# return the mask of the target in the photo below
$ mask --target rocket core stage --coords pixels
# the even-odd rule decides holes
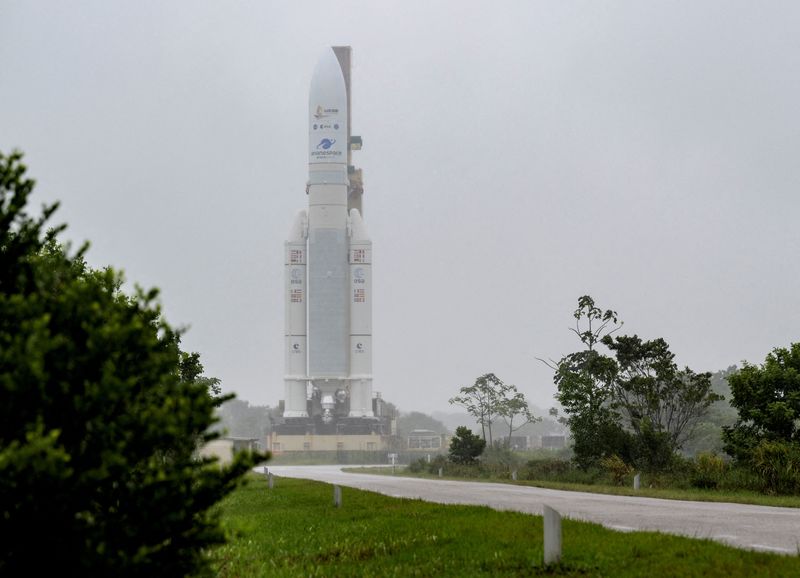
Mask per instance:
[[[286,360],[284,416],[287,425],[293,422],[299,427],[328,429],[338,423],[366,426],[374,420],[372,393],[371,308],[371,243],[361,216],[361,172],[350,165],[351,149],[359,147],[361,138],[350,136],[349,91],[350,47],[327,48],[317,63],[311,83],[309,102],[309,178],[307,186],[308,209],[298,213],[285,246],[285,338]]]

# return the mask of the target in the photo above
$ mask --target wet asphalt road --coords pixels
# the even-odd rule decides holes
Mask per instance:
[[[342,466],[269,466],[269,471],[280,477],[304,478],[366,490],[400,498],[417,498],[440,503],[484,505],[500,510],[512,510],[541,515],[543,503],[569,518],[599,523],[608,528],[621,531],[649,530],[700,538],[708,538],[741,548],[785,554],[797,554],[800,548],[800,509],[723,503],[680,501],[553,490],[504,484],[422,479],[341,472]]]

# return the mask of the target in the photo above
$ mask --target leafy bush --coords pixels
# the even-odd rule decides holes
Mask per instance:
[[[737,462],[733,462],[728,466],[717,487],[721,490],[748,490],[756,492],[761,492],[762,484],[759,476],[748,466]]]
[[[771,493],[792,493],[800,491],[800,445],[783,442],[762,441],[757,445],[752,454],[752,467],[759,477],[762,485],[762,490]]]
[[[470,429],[464,426],[461,426],[456,429],[455,434],[451,440],[449,451],[449,458],[451,462],[459,464],[466,464],[473,463],[481,454],[486,446],[486,442],[478,436],[472,433]]]
[[[694,464],[694,471],[691,480],[691,486],[704,489],[713,489],[717,488],[726,471],[727,467],[725,461],[720,457],[714,454],[702,453],[696,456]]]
[[[435,456],[428,464],[429,471],[432,473],[438,473],[438,469],[450,465],[448,458],[444,455],[440,454]]]
[[[418,473],[423,472],[428,470],[428,461],[424,458],[418,458],[420,459],[410,462],[408,466],[408,470],[413,473]]]
[[[626,485],[628,478],[633,474],[633,468],[622,460],[618,455],[615,454],[610,456],[603,458],[600,463],[603,468],[611,477],[614,483],[619,486]]]
[[[560,478],[566,474],[572,467],[568,461],[556,459],[541,459],[537,460],[532,460],[528,461],[523,472],[523,478],[533,480],[548,480]]]
[[[723,428],[723,438],[725,442],[725,451],[739,461],[753,465],[753,453],[762,441],[800,444],[800,366],[800,343],[793,343],[787,348],[777,348],[767,355],[764,363],[760,367],[745,363],[742,369],[728,378],[732,396],[731,405],[738,410],[738,419],[733,426]],[[762,448],[762,452],[781,451],[767,445]]]
[[[655,429],[649,419],[643,419],[639,426],[639,432],[632,442],[632,461],[638,468],[647,472],[666,472],[674,468],[676,455],[674,451],[674,445],[669,434]]]
[[[500,445],[495,445],[494,447],[486,448],[480,457],[481,463],[486,465],[495,467],[501,470],[510,471],[517,468],[521,463],[521,458],[512,450]]]
[[[179,335],[162,320],[154,291],[128,296],[120,293],[121,277],[111,269],[95,272],[86,266],[80,253],[72,258],[54,239],[60,228],[44,234],[45,225],[56,206],[46,207],[41,218],[30,218],[23,209],[33,188],[19,154],[0,157],[0,416],[0,575],[49,575],[57,572],[89,576],[182,576],[204,572],[208,564],[203,549],[224,539],[212,506],[235,487],[238,479],[252,466],[255,456],[239,454],[231,466],[220,468],[194,457],[198,442],[214,438],[207,433],[217,401],[208,392],[209,380],[199,377],[197,358],[179,351]]]

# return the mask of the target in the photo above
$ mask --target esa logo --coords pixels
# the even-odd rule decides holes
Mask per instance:
[[[336,142],[336,140],[334,139],[323,138],[317,146],[316,149],[329,150]]]

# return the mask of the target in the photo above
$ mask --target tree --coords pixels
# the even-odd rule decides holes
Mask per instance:
[[[486,441],[475,434],[468,428],[464,426],[461,426],[456,429],[455,434],[451,440],[449,451],[449,461],[460,464],[469,464],[475,462],[486,447]]]
[[[529,411],[527,402],[514,385],[506,384],[493,373],[488,373],[478,377],[473,385],[460,388],[461,395],[451,398],[448,403],[458,405],[464,408],[475,418],[477,423],[481,425],[482,437],[491,447],[493,443],[493,424],[499,418],[503,418],[509,427],[509,437],[514,430],[513,421],[515,416],[523,416],[527,421],[520,425],[536,420]]]
[[[620,417],[614,405],[614,381],[617,371],[616,362],[610,357],[602,354],[595,348],[602,338],[616,331],[622,326],[615,311],[611,310],[602,311],[590,296],[586,295],[579,298],[578,307],[573,313],[576,323],[575,328],[571,328],[584,345],[586,349],[566,355],[555,364],[544,362],[554,369],[554,382],[557,387],[556,398],[563,408],[572,437],[575,460],[579,466],[585,468],[596,463],[604,457],[616,454],[630,462],[631,457],[629,436],[620,423]]]
[[[478,377],[473,385],[460,388],[461,395],[451,398],[448,403],[459,405],[475,418],[477,423],[481,426],[483,440],[492,445],[492,425],[499,415],[508,387],[491,372]]]
[[[275,420],[275,415],[278,411],[267,406],[250,405],[247,401],[236,399],[223,403],[218,412],[221,421],[217,426],[229,436],[247,438],[260,438],[265,435]]]
[[[24,209],[34,186],[18,153],[0,158],[0,428],[0,575],[64,573],[125,576],[184,576],[208,570],[204,549],[224,539],[213,506],[232,489],[259,456],[239,454],[230,466],[221,468],[194,457],[197,439],[209,442],[215,404],[197,357],[180,352],[179,334],[162,319],[155,290],[126,295],[121,292],[122,276],[110,268],[92,271],[83,260],[85,247],[72,256],[55,239],[64,226],[44,231],[57,205],[45,207],[40,218],[30,217]]]
[[[594,350],[586,350],[567,355],[559,361],[554,376],[554,381],[557,387],[556,397],[566,414],[566,423],[571,433],[575,462],[583,469],[595,464],[602,458],[616,454],[628,462],[632,460],[630,435],[622,427],[620,416],[614,404],[613,392],[614,378],[616,374],[616,363],[613,359]]]
[[[660,338],[646,342],[634,335],[614,338],[607,336],[601,341],[615,354],[618,370],[615,377],[614,402],[621,412],[627,426],[640,438],[644,438],[647,429],[650,438],[661,437],[671,453],[680,449],[692,434],[696,425],[708,414],[710,406],[723,398],[713,391],[710,372],[697,374],[687,367],[679,370],[667,343]]]
[[[181,351],[179,363],[179,368],[181,379],[194,382],[206,387],[209,394],[214,398],[218,407],[223,403],[221,383],[220,379],[213,377],[207,377],[203,376],[203,366],[200,360],[200,354],[196,352],[189,353]]]
[[[737,418],[737,411],[730,405],[731,393],[727,378],[738,371],[737,366],[733,365],[725,369],[712,373],[710,381],[712,390],[721,397],[709,407],[708,413],[696,426],[693,434],[682,447],[682,452],[689,455],[710,454],[721,454],[724,450],[724,443],[722,437],[724,427],[733,425]]]
[[[688,368],[679,370],[667,343],[661,338],[646,342],[635,335],[612,338],[611,334],[622,326],[613,310],[602,312],[589,296],[583,296],[574,315],[577,321],[575,332],[587,349],[565,356],[555,367],[554,380],[558,389],[556,397],[564,408],[574,441],[576,460],[582,466],[591,465],[601,458],[615,454],[648,469],[660,469],[667,465],[675,451],[680,449],[693,432],[695,427],[707,414],[711,405],[722,398],[712,390],[710,373],[696,373]],[[598,343],[604,345],[614,356],[603,355],[597,348]]]
[[[594,299],[587,294],[578,299],[578,307],[573,313],[576,323],[575,328],[570,328],[586,346],[587,350],[593,351],[596,344],[606,337],[616,332],[622,327],[623,323],[618,320],[618,314],[614,311],[609,309],[605,311],[596,306]]]
[[[745,362],[738,372],[728,377],[732,398],[731,404],[738,410],[738,418],[733,426],[724,428],[725,451],[740,460],[746,462],[751,461],[755,449],[762,443],[781,443],[800,448],[800,343],[793,343],[787,348],[776,348],[766,356],[765,362],[759,367]]]
[[[512,385],[506,398],[501,405],[498,414],[503,420],[508,428],[508,435],[505,444],[507,448],[511,448],[511,438],[514,432],[530,423],[541,421],[541,418],[535,417],[532,412],[523,394],[517,391],[515,386]],[[520,418],[515,427],[514,423],[516,418]]]

